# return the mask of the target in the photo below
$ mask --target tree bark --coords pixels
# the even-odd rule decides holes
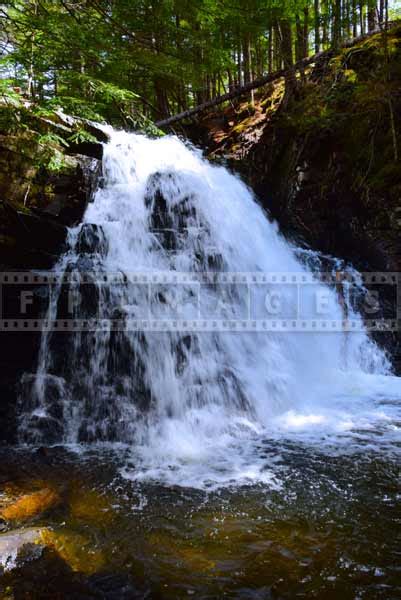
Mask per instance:
[[[244,45],[243,49],[244,59],[244,85],[248,84],[252,82],[252,61],[251,44],[251,40],[248,32],[244,39]],[[251,92],[251,96],[250,100],[253,107],[254,104],[254,91],[252,88]]]
[[[242,49],[243,57],[243,62],[244,84],[250,83],[251,78],[251,60],[250,39],[250,35],[245,35],[243,39]]]
[[[365,27],[364,8],[364,2],[362,1],[361,0],[359,4],[360,16],[360,32],[362,36],[365,32]]]
[[[273,28],[271,24],[269,27],[268,48],[268,70],[270,74],[274,69],[273,64]]]
[[[340,45],[341,37],[342,30],[341,32],[341,0],[335,0],[333,19],[333,26],[332,45],[334,50],[338,50]]]
[[[352,31],[351,24],[352,26],[351,11],[350,0],[343,0],[343,19],[345,36],[349,39],[352,35]]]
[[[237,50],[237,64],[238,84],[241,85],[242,85],[243,81],[242,76],[242,60],[241,49],[241,45],[239,42]]]
[[[320,50],[320,9],[319,0],[314,0],[314,45],[315,53],[318,53]]]
[[[379,5],[379,22],[382,23],[384,22],[385,2],[384,0],[380,0]]]
[[[31,38],[31,45],[30,62],[28,72],[28,76],[27,93],[28,97],[35,98],[35,50],[36,36],[34,31]],[[35,18],[38,13],[38,4],[37,0],[34,0],[33,5]]]
[[[322,4],[324,5],[323,29],[322,36],[322,40],[323,48],[325,49],[328,47],[329,43],[329,33],[328,29],[329,15],[329,7],[328,0],[322,0]]]
[[[357,0],[352,0],[352,26],[353,36],[356,37],[357,35],[358,16],[357,11]]]
[[[229,70],[228,68],[227,73],[229,89],[230,92],[234,89],[235,85],[232,75],[230,68]]]
[[[376,29],[378,22],[376,5],[375,4],[371,4],[368,11],[368,31],[370,32]]]
[[[290,98],[296,89],[297,84],[296,79],[295,71],[293,68],[294,63],[293,58],[293,52],[292,31],[291,22],[287,19],[280,19],[278,23],[278,29],[280,36],[281,53],[285,72],[285,91],[282,105],[286,106]]]
[[[303,12],[304,16],[303,25],[303,54],[302,58],[306,58],[309,54],[309,9],[306,5]]]
[[[295,47],[296,61],[302,60],[303,56],[303,30],[301,25],[301,21],[298,12],[296,15],[296,43]]]

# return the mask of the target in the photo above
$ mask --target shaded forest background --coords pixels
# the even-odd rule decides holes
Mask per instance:
[[[61,108],[69,114],[121,124],[130,128],[140,126],[144,117],[156,121],[185,110],[276,70],[289,67],[298,60],[325,49],[338,47],[343,40],[376,29],[397,16],[399,3],[385,0],[213,0],[12,0],[0,4],[0,93],[5,101],[23,97],[50,110]]]

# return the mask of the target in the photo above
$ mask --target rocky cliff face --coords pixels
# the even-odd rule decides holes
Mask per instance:
[[[106,140],[106,135],[90,126],[54,115],[52,119],[39,117],[28,109],[20,111],[20,120],[17,125],[8,118],[8,107],[0,105],[0,266],[2,319],[21,318],[21,290],[30,289],[35,296],[34,307],[25,318],[38,319],[46,309],[47,289],[37,286],[22,286],[13,283],[13,273],[32,270],[51,269],[64,247],[68,226],[79,223],[90,198],[100,165],[102,150],[101,142]],[[35,369],[40,340],[40,332],[16,331],[8,332],[3,320],[1,335],[0,378],[0,417],[1,427],[0,442],[15,442],[15,414],[17,395],[17,386],[22,374]]]
[[[401,26],[393,29],[388,35],[378,35],[315,64],[298,83],[298,89],[284,108],[283,104],[284,82],[280,81],[259,93],[254,109],[245,104],[220,114],[208,115],[201,124],[189,131],[193,139],[207,144],[211,158],[225,161],[245,178],[271,216],[279,222],[281,230],[301,244],[344,259],[362,271],[401,271]],[[398,336],[387,336],[385,342],[395,355],[401,354]],[[383,303],[394,303],[393,289]]]

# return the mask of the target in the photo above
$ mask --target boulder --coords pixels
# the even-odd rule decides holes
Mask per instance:
[[[60,503],[61,499],[57,491],[50,488],[43,488],[43,489],[21,496],[1,510],[0,513],[1,517],[7,521],[24,521],[42,514]]]
[[[6,571],[10,570],[16,567],[18,558],[24,546],[34,544],[41,544],[42,536],[46,529],[44,528],[29,528],[23,529],[14,530],[4,534],[0,534],[0,566]]]

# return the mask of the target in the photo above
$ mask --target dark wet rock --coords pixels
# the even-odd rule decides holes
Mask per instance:
[[[45,168],[38,173],[38,181],[45,186],[45,190],[51,190],[51,194],[42,192],[37,194],[36,201],[44,206],[39,211],[39,215],[52,218],[61,224],[69,226],[78,224],[82,218],[89,200],[92,198],[100,172],[100,161],[80,154],[76,154],[69,158],[70,167],[58,173],[49,173]],[[33,206],[31,211],[38,212]]]
[[[64,147],[57,147],[53,149],[57,161],[56,165],[52,164],[49,147],[44,147],[38,144],[36,132],[25,131],[17,134],[0,135],[0,199],[7,201],[17,209],[25,212],[36,211],[44,212],[65,225],[71,225],[80,221],[93,187],[93,183],[98,173],[100,161],[79,154],[69,155],[65,154]],[[0,214],[0,227],[2,222]]]
[[[19,382],[25,372],[32,371],[36,362],[40,344],[40,332],[27,332],[23,331],[9,332],[3,331],[0,333],[2,348],[7,348],[7,352],[2,352],[0,358],[0,418],[1,422],[0,439],[0,444],[11,444],[16,442],[16,426],[17,392]]]
[[[0,591],[4,592],[7,588],[13,590],[13,597],[17,599],[29,598],[37,600],[62,600],[66,599],[73,600],[85,600],[95,598],[103,598],[88,586],[85,576],[75,572],[54,550],[45,547],[39,556],[32,557],[28,560],[22,556],[17,562],[16,567],[4,576],[0,585]]]
[[[101,573],[89,576],[74,570],[62,558],[58,553],[51,548],[29,544],[24,548],[16,562],[15,568],[3,576],[0,586],[0,593],[7,589],[12,590],[13,598],[20,600],[27,598],[34,600],[132,600],[150,598],[149,594],[136,586],[129,576],[123,574]]]
[[[27,528],[25,529],[15,529],[3,534],[0,534],[0,567],[4,570],[8,570],[14,568],[18,563],[21,551],[26,545],[39,544],[41,541],[42,535],[46,528]],[[25,552],[22,556],[28,557],[29,552]],[[19,562],[21,563],[23,559]]]
[[[70,142],[68,151],[69,153],[78,154],[91,158],[98,160],[102,160],[103,154],[103,145],[95,142],[86,142],[74,143]]]
[[[212,249],[209,228],[204,219],[195,195],[187,190],[185,183],[176,172],[169,172],[161,173],[157,172],[151,175],[148,180],[145,198],[145,204],[150,211],[149,222],[156,241],[154,245],[172,253],[179,251],[186,252],[185,247],[189,234],[191,238],[191,251],[194,245],[196,249],[192,268],[196,271],[219,271],[225,269],[221,255]]]
[[[67,227],[78,224],[81,220],[88,203],[92,197],[99,174],[102,145],[109,137],[93,124],[76,120],[55,112],[52,119],[43,119],[26,110],[23,116],[25,126],[18,130],[0,131],[0,271],[4,273],[51,269],[66,246]],[[0,438],[1,443],[13,443],[16,439],[16,405],[18,384],[24,372],[35,372],[41,334],[39,324],[35,331],[24,331],[24,318],[34,322],[44,316],[49,296],[47,286],[29,285],[2,285],[2,319],[10,319],[9,328],[0,332],[1,349],[8,348],[0,356],[0,418],[2,424]],[[77,129],[82,129],[91,135],[95,141],[90,146],[71,142]],[[42,143],[40,137],[50,133],[55,134],[66,141],[68,148],[63,145]],[[21,292],[32,293],[32,301],[27,302],[26,311],[21,310]],[[11,320],[21,322],[21,329],[12,332]],[[54,432],[57,425],[43,422],[43,426]]]
[[[99,254],[103,256],[107,253],[108,244],[102,228],[100,225],[84,223],[79,233],[77,242],[76,249],[79,254]]]
[[[193,197],[187,193],[183,187],[178,174],[168,172],[166,173],[156,173],[150,176],[148,181],[145,199],[146,206],[151,209],[150,224],[152,229],[157,230],[170,230],[179,231],[191,227],[200,227],[200,218],[196,211],[196,204]]]
[[[40,346],[41,330],[40,318],[44,316],[48,306],[48,286],[35,284],[13,283],[13,271],[8,272],[9,285],[3,282],[2,291],[2,317],[4,321],[3,329],[0,333],[1,347],[8,350],[0,352],[0,417],[2,425],[0,433],[0,443],[14,443],[16,439],[16,408],[19,384],[24,373],[34,371]],[[16,323],[19,329],[13,328]],[[36,324],[36,329],[32,328]]]
[[[67,232],[65,226],[44,215],[40,216],[29,211],[18,210],[8,202],[0,199],[0,265],[3,271],[16,270],[26,270],[30,268],[46,269],[51,267],[57,259],[58,254],[63,250]]]
[[[88,584],[93,590],[102,595],[102,597],[108,600],[138,600],[152,597],[148,593],[137,589],[130,578],[128,576],[121,574],[98,573],[88,578]]]

